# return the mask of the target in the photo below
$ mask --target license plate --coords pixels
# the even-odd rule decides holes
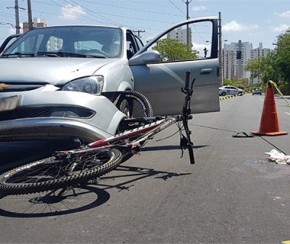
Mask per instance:
[[[7,111],[15,109],[17,105],[18,100],[18,96],[17,95],[15,96],[0,98],[0,111]]]

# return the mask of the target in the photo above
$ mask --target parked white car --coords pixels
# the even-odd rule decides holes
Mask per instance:
[[[244,94],[244,90],[236,87],[234,86],[223,86],[219,88],[219,94],[220,96],[233,95],[242,95]]]

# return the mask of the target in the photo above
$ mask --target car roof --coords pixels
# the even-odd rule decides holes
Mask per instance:
[[[62,28],[67,27],[65,28],[78,27],[94,27],[111,28],[117,28],[125,30],[126,30],[130,29],[124,26],[110,25],[56,25],[54,26],[38,27],[32,29],[32,30],[39,29],[47,29],[58,28]]]

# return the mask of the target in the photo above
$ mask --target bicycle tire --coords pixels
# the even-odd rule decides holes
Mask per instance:
[[[51,190],[55,190],[79,184],[83,184],[97,177],[105,174],[115,169],[118,165],[122,163],[122,154],[117,148],[109,148],[105,149],[83,149],[77,150],[64,156],[51,156],[37,161],[31,162],[10,170],[0,175],[0,192],[5,195],[14,195],[27,194]],[[71,170],[70,168],[72,164],[77,165]]]
[[[147,97],[145,96],[141,93],[134,91],[124,91],[126,92],[121,92],[121,97],[117,104],[118,109],[123,112],[129,117],[137,118],[144,117],[149,117],[153,116],[153,109],[151,104]]]

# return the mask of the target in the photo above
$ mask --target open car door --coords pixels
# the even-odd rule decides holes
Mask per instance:
[[[184,85],[186,71],[191,71],[191,77],[196,79],[192,99],[192,113],[202,113],[219,111],[219,81],[218,77],[219,73],[218,46],[218,18],[214,17],[209,17],[205,18],[191,19],[179,23],[157,36],[129,60],[130,67],[134,76],[135,90],[144,94],[152,103],[153,109],[155,115],[171,115],[180,114],[184,100],[184,96],[181,89]]]

